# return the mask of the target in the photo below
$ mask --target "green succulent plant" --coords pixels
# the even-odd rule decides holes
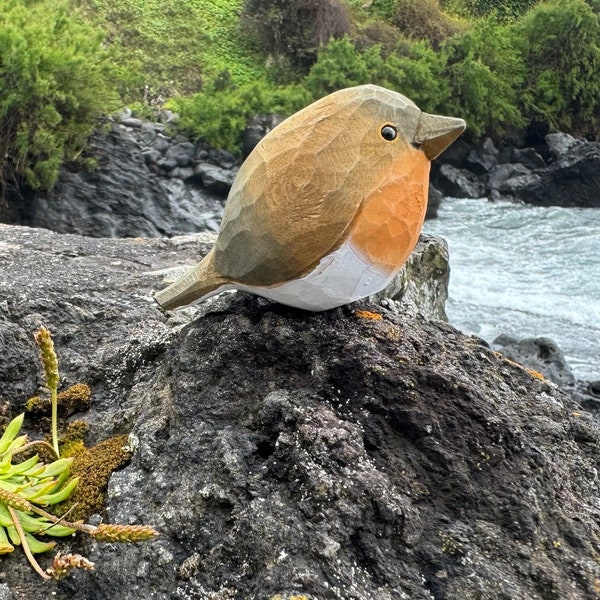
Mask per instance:
[[[58,517],[46,511],[46,507],[60,503],[67,499],[78,484],[79,478],[68,478],[74,458],[61,458],[59,452],[57,418],[58,363],[50,332],[42,326],[35,335],[44,369],[46,386],[51,396],[52,412],[52,445],[42,440],[29,441],[28,435],[20,435],[24,420],[24,413],[17,416],[7,425],[0,439],[0,554],[12,553],[16,546],[21,546],[29,562],[39,575],[45,579],[61,579],[74,568],[93,569],[93,563],[76,554],[57,554],[51,567],[44,571],[33,555],[46,552],[54,548],[56,543],[47,537],[65,537],[80,531],[93,536],[97,541],[114,542],[132,542],[149,540],[158,534],[152,527],[141,525],[125,525],[103,524],[92,526],[81,521],[71,522],[67,520],[68,514]],[[28,456],[35,447],[43,448],[45,456],[54,456],[55,460],[43,462],[38,453],[19,461],[20,455]]]
[[[69,480],[69,472],[73,459],[69,458],[58,459],[48,464],[41,463],[37,454],[21,462],[15,462],[15,458],[35,444],[48,445],[44,442],[28,442],[27,435],[19,435],[25,415],[21,414],[10,422],[0,440],[0,554],[12,552],[15,546],[21,545],[32,565],[38,570],[32,555],[50,550],[57,544],[53,541],[39,539],[47,536],[62,537],[73,534],[76,530],[60,523],[58,519],[49,514],[41,508],[63,501],[67,498],[78,483],[78,478]]]

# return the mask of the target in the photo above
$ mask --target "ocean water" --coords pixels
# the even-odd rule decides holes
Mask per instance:
[[[502,332],[521,338],[545,336],[555,340],[578,379],[600,380],[600,209],[544,208],[504,202],[446,198],[443,203],[438,218],[425,223],[424,231],[445,238],[449,245],[451,271],[447,312],[450,322],[459,329],[479,336],[490,342]]]

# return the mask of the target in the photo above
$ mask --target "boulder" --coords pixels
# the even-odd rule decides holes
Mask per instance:
[[[488,175],[487,182],[487,194],[490,199],[495,200],[507,199],[510,200],[519,200],[522,190],[531,188],[540,180],[540,176],[537,172],[529,170],[525,165],[518,163],[511,164],[500,164],[493,168]]]
[[[443,153],[433,164],[450,164],[458,168],[464,167],[466,158],[473,147],[472,143],[468,142],[464,137],[460,137],[446,149]]]
[[[538,173],[541,177],[533,186],[520,190],[519,199],[532,204],[543,206],[555,205],[569,207],[600,207],[600,143],[575,144],[569,152]]]
[[[558,160],[568,155],[575,146],[580,144],[583,142],[575,138],[569,134],[560,132],[546,135],[544,139],[548,149],[549,154],[553,160]]]
[[[448,164],[443,164],[436,171],[434,177],[434,185],[440,189],[444,196],[448,196],[460,198],[481,198],[484,194],[484,188],[478,176],[465,169],[461,169]]]
[[[82,552],[97,564],[95,572],[79,572],[58,583],[43,582],[29,567],[20,551],[3,557],[3,591],[14,600],[58,598],[65,600],[148,600],[312,598],[397,600],[535,598],[570,600],[594,597],[600,573],[596,550],[600,529],[600,480],[594,475],[600,434],[597,424],[554,385],[542,381],[446,324],[390,312],[377,304],[359,303],[321,313],[307,313],[243,294],[226,294],[202,306],[165,315],[150,296],[177,263],[196,260],[209,246],[201,236],[156,240],[100,240],[3,225],[0,252],[0,330],[11,344],[2,349],[30,361],[32,329],[44,322],[53,332],[64,385],[86,381],[93,394],[93,409],[77,416],[90,422],[89,444],[116,433],[129,433],[132,463],[111,477],[105,517],[114,522],[154,524],[161,532],[155,541],[136,545],[98,544],[77,538],[60,541],[61,550]],[[40,380],[24,371],[4,398],[2,418],[13,415]],[[5,381],[13,365],[0,361],[0,378]],[[52,558],[39,556],[44,568]]]
[[[134,117],[129,117],[121,120],[121,124],[126,127],[135,128],[141,128],[141,127],[143,123],[142,119]]]
[[[159,133],[152,144],[152,148],[160,152],[161,154],[167,151],[171,146],[170,140],[166,137]]]
[[[524,146],[525,140],[521,138],[505,139],[500,152],[489,137],[475,147],[461,139],[440,156],[432,168],[432,183],[446,196],[467,197],[472,198],[486,196],[493,200],[507,200],[542,206],[587,207],[600,207],[600,143],[578,139],[566,133],[553,133],[537,139],[536,146]]]
[[[153,148],[149,148],[141,152],[146,164],[148,165],[156,163],[160,160],[162,156],[161,152]]]
[[[586,207],[600,207],[600,143],[577,140],[566,134],[551,134],[546,137],[549,155],[554,159],[548,165],[535,168],[528,168],[529,164],[499,165],[490,172],[488,180],[488,194],[495,199],[509,199],[540,206]]]
[[[188,141],[180,142],[170,147],[166,152],[165,157],[176,162],[176,166],[183,167],[188,167],[192,165],[192,163],[195,151],[195,145]]]
[[[221,149],[212,148],[208,150],[208,156],[210,161],[214,164],[224,169],[231,169],[235,167],[238,163],[237,158],[231,153]]]
[[[506,357],[540,373],[551,381],[562,386],[573,384],[575,380],[573,373],[566,361],[562,352],[554,341],[545,337],[519,339],[504,334],[497,337],[493,342],[494,347]]]
[[[484,139],[481,145],[477,145],[469,151],[465,159],[465,164],[470,171],[477,175],[484,175],[493,169],[498,162],[498,156],[499,152],[490,137]]]
[[[157,139],[158,132],[155,128],[153,123],[144,122],[142,125],[138,140],[144,149],[148,147]]]
[[[534,169],[546,167],[546,164],[542,156],[533,148],[514,148],[512,154],[512,161],[521,164],[529,169]]]
[[[443,239],[428,235],[422,234],[417,246],[406,264],[386,289],[371,297],[372,301],[381,303],[391,310],[416,315],[420,315],[428,319],[446,321],[445,304],[447,300],[450,272],[448,248],[447,243]]]
[[[199,180],[204,188],[213,193],[223,197],[227,196],[232,185],[237,171],[229,169],[225,169],[216,165],[209,163],[199,163],[195,165],[193,170],[194,180]]]

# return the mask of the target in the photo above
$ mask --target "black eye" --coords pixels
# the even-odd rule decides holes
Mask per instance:
[[[397,135],[397,129],[394,127],[390,125],[386,125],[382,127],[381,132],[380,132],[382,137],[387,141],[392,141],[396,139]]]

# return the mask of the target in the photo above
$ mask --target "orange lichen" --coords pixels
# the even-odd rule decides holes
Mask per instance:
[[[355,313],[356,316],[360,318],[376,320],[382,320],[382,317],[383,318],[381,314],[365,310],[357,310]]]
[[[526,371],[528,373],[533,377],[540,380],[544,381],[545,379],[544,375],[538,371],[528,368],[523,365],[508,358],[503,355],[499,351],[494,351],[493,354],[499,358],[512,366],[514,366]]]
[[[526,369],[529,374],[535,378],[542,380],[545,380],[545,377],[540,372],[530,369]]]

